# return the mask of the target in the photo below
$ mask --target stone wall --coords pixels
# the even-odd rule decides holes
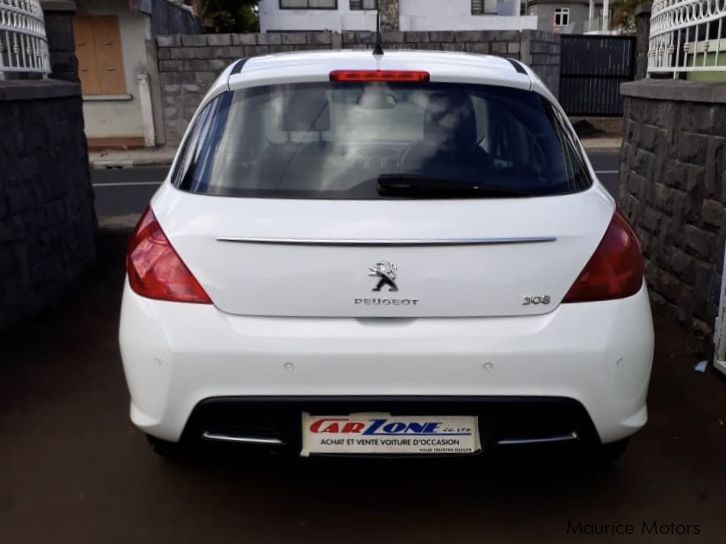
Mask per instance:
[[[532,68],[555,96],[559,98],[560,70],[560,34],[535,30],[523,30],[521,34],[521,41],[520,54],[517,58]]]
[[[236,59],[280,52],[329,49],[371,49],[375,39],[375,33],[366,31],[348,31],[343,33],[319,32],[272,33],[260,34],[228,34],[159,36],[157,40],[162,99],[167,141],[173,144],[179,142],[188,123],[207,89],[221,71]],[[426,49],[493,54],[522,60],[533,68],[556,96],[559,88],[560,43],[558,35],[541,31],[527,30],[521,31],[382,32],[385,49]]]
[[[706,335],[711,334],[718,307],[726,229],[723,223],[726,194],[726,84],[705,84],[675,80],[643,80],[621,85],[624,97],[624,135],[620,171],[620,205],[633,224],[642,244],[647,261],[647,275],[653,300],[671,308],[680,320]]]
[[[76,84],[53,80],[0,81],[0,223],[0,331],[21,320],[29,318],[60,302],[65,292],[95,259],[95,234],[96,222],[82,119],[80,87]]]

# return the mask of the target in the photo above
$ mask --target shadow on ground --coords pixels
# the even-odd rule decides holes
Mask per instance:
[[[91,542],[95,543],[166,542],[555,542],[589,540],[596,538],[567,534],[568,524],[634,524],[634,535],[623,539],[674,541],[649,531],[655,521],[659,532],[700,532],[688,540],[703,542],[720,541],[726,532],[723,510],[726,494],[726,383],[714,372],[695,374],[691,366],[704,355],[704,345],[675,326],[669,316],[657,313],[657,355],[650,400],[651,420],[615,471],[585,470],[572,459],[544,457],[535,452],[514,457],[416,462],[319,460],[308,462],[266,456],[206,458],[180,463],[169,463],[151,454],[142,435],[133,428],[127,418],[127,396],[116,340],[125,235],[106,232],[101,234],[101,265],[70,298],[63,312],[56,312],[1,337],[0,404],[0,542]]]

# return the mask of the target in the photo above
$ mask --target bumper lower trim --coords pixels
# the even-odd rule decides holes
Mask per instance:
[[[213,441],[230,442],[244,444],[266,445],[283,446],[286,444],[282,440],[274,438],[263,438],[239,436],[215,433],[205,431],[202,435],[202,439]]]
[[[518,445],[531,445],[555,443],[559,443],[579,440],[579,436],[577,432],[574,431],[563,435],[556,435],[547,437],[529,438],[515,438],[501,439],[497,441],[497,445],[503,446]]]

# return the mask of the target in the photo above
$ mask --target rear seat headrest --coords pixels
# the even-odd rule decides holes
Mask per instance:
[[[286,97],[281,119],[281,130],[291,132],[322,132],[330,130],[330,110],[328,98],[324,91],[317,89],[302,89],[295,91]]]

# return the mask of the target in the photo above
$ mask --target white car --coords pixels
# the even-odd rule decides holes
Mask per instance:
[[[289,448],[302,455],[469,455],[532,444],[581,442],[594,457],[621,454],[627,439],[647,422],[646,400],[654,346],[652,321],[638,240],[595,174],[562,108],[536,75],[519,61],[461,53],[348,51],[282,54],[241,60],[229,67],[209,90],[190,125],[167,179],[157,192],[130,240],[120,328],[120,346],[131,399],[131,419],[163,454],[177,446],[207,441]]]

